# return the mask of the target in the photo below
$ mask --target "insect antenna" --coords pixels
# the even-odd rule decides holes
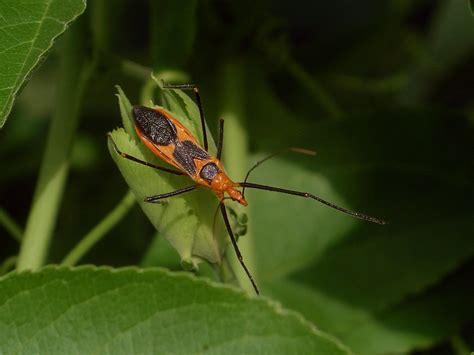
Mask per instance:
[[[285,153],[292,152],[298,153],[311,156],[315,156],[316,152],[311,150],[300,148],[295,147],[291,147],[283,149],[274,152],[262,159],[256,162],[248,171],[243,182],[246,183],[250,175],[250,173],[260,165],[266,161],[274,157]],[[242,185],[241,186],[243,187],[242,192],[243,197],[245,197],[245,190],[246,186]]]
[[[224,129],[224,119],[220,118],[219,121],[219,133],[218,138],[217,153],[216,155],[217,159],[221,160],[222,151],[223,147]]]
[[[336,205],[308,192],[304,192],[285,189],[277,187],[270,186],[257,184],[248,182],[242,182],[238,184],[243,187],[277,192],[285,194],[294,195],[302,197],[309,198],[313,199],[327,206],[354,217],[363,220],[367,221],[381,225],[385,225],[389,222],[357,212],[351,211]]]

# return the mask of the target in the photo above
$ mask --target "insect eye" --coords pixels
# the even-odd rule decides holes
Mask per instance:
[[[213,163],[209,163],[205,165],[204,165],[200,172],[200,177],[209,182],[211,182],[214,177],[216,176],[219,171],[218,167]]]

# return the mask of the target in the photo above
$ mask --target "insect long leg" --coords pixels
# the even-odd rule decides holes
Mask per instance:
[[[301,148],[291,147],[290,148],[282,149],[274,152],[262,159],[256,162],[248,171],[244,180],[244,182],[247,182],[251,172],[260,165],[266,161],[278,155],[290,152],[294,152],[302,154],[314,156],[317,153],[314,151]],[[242,194],[245,198],[245,186],[244,185],[242,192]]]
[[[195,190],[198,186],[199,185],[193,185],[188,187],[187,187],[174,191],[166,193],[148,197],[147,196],[144,200],[145,202],[156,203],[160,203],[160,200],[170,197],[176,196],[182,194]]]
[[[114,150],[122,157],[135,162],[152,168],[172,174],[177,175],[185,175],[185,174],[179,171],[171,169],[154,164],[147,162],[130,155],[119,150],[115,142],[110,134],[108,134],[108,137],[111,141],[113,145]]]
[[[254,289],[258,296],[260,294],[259,290],[252,276],[246,266],[243,260],[243,258],[238,247],[237,243],[229,222],[227,214],[225,205],[224,205],[223,201],[221,201],[220,206],[221,211],[227,231],[229,236],[236,255],[241,265],[245,271],[247,275],[247,276],[251,282]]]
[[[194,84],[171,84],[165,83],[162,79],[162,85],[163,89],[172,89],[189,90],[193,90],[195,95],[199,111],[203,135],[203,144],[205,151],[208,151],[208,142],[206,129],[204,112],[200,95],[198,86]]]
[[[325,205],[344,213],[352,216],[359,219],[375,223],[380,225],[384,225],[389,222],[357,212],[351,211],[336,205],[310,193],[291,190],[275,187],[257,184],[252,183],[248,182],[242,182],[238,184],[243,187],[258,189],[277,192],[285,194],[294,195],[313,199]]]
[[[216,239],[216,229],[217,223],[216,225],[217,219],[217,215],[220,210],[221,203],[222,204],[223,204],[225,200],[231,200],[231,198],[229,197],[225,197],[221,199],[216,208],[214,213],[213,222],[213,235],[212,233],[213,239]]]
[[[219,119],[219,132],[217,150],[217,156],[216,154],[217,159],[221,160],[222,151],[223,147],[224,129],[224,119],[220,118],[222,119]]]

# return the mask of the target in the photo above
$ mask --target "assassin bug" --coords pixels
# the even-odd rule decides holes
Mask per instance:
[[[227,175],[220,160],[222,152],[224,131],[224,119],[219,120],[219,136],[216,157],[208,153],[208,144],[203,107],[198,87],[192,84],[176,85],[163,84],[163,89],[173,89],[190,90],[194,92],[199,112],[203,138],[203,143],[202,147],[190,131],[167,111],[159,107],[152,108],[141,106],[134,106],[132,110],[135,131],[142,142],[150,151],[164,161],[175,167],[177,170],[150,163],[137,158],[119,150],[117,146],[109,134],[114,150],[123,157],[137,163],[175,175],[188,175],[196,184],[181,189],[145,198],[145,202],[156,203],[162,203],[163,199],[183,194],[202,186],[209,188],[215,192],[220,202],[218,208],[221,212],[232,246],[241,265],[248,277],[256,293],[259,294],[259,290],[250,272],[244,262],[229,221],[224,200],[229,198],[245,206],[248,204],[244,196],[246,188],[265,190],[312,199],[339,211],[360,219],[382,225],[388,222],[360,213],[347,210],[310,193],[247,182],[250,173],[260,164],[285,150],[270,155],[254,164],[249,170],[243,182],[234,182]],[[291,148],[287,150],[314,155],[314,152],[296,148]]]

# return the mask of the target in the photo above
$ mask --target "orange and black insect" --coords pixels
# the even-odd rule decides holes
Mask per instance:
[[[158,107],[152,108],[141,106],[134,106],[132,110],[135,130],[143,143],[157,156],[177,169],[175,170],[147,162],[120,151],[113,140],[112,141],[115,151],[123,157],[138,163],[169,173],[177,175],[188,175],[196,184],[174,191],[144,198],[146,202],[159,203],[164,199],[189,192],[201,186],[212,189],[216,194],[220,202],[219,207],[234,250],[241,265],[245,271],[257,294],[259,294],[259,290],[252,276],[244,262],[228,219],[226,208],[223,202],[226,194],[233,200],[247,207],[247,202],[244,196],[245,188],[259,189],[310,198],[344,213],[363,220],[383,225],[385,221],[340,207],[310,193],[291,190],[247,182],[250,172],[263,162],[276,155],[275,153],[256,163],[248,172],[244,182],[234,182],[227,175],[220,160],[222,152],[224,129],[224,122],[221,118],[219,125],[219,137],[216,157],[209,154],[204,114],[198,87],[191,84],[184,85],[163,85],[163,89],[178,89],[194,91],[199,111],[203,135],[203,147],[201,147],[196,138],[175,118],[166,111]],[[302,154],[310,152],[302,149],[290,148]]]

